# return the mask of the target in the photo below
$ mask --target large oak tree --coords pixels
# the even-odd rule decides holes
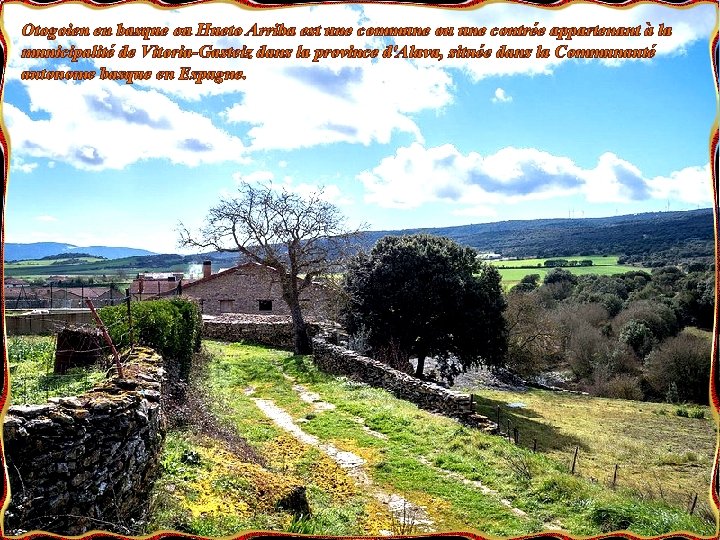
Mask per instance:
[[[479,262],[473,249],[461,246],[450,239],[428,235],[387,236],[378,241],[369,254],[360,254],[350,263],[344,282],[347,293],[346,322],[350,333],[365,332],[373,353],[400,367],[412,356],[417,357],[416,376],[422,376],[426,357],[435,357],[441,372],[447,368],[450,357],[457,359],[464,368],[479,364],[498,365],[503,363],[507,347],[507,332],[502,314],[505,307],[498,270],[493,267]]]
[[[247,259],[276,269],[279,275],[283,297],[290,311],[294,328],[294,348],[296,354],[308,354],[311,348],[300,302],[301,293],[311,285],[314,279],[333,270],[338,261],[345,255],[351,241],[358,232],[349,230],[342,215],[336,206],[324,199],[320,189],[304,197],[283,187],[243,183],[239,186],[237,195],[224,198],[208,212],[204,225],[198,233],[193,233],[180,223],[180,245],[226,252],[236,252]]]

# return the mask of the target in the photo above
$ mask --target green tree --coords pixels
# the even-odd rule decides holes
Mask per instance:
[[[389,363],[406,364],[411,355],[417,357],[416,376],[422,376],[426,357],[435,357],[441,372],[448,370],[450,357],[455,357],[464,368],[479,364],[498,365],[503,363],[507,345],[507,332],[502,314],[505,307],[499,272],[492,266],[478,262],[474,249],[464,247],[446,238],[427,235],[387,236],[378,241],[369,254],[360,254],[351,261],[344,279],[348,300],[345,309],[345,320],[351,335],[364,328],[372,352]]]

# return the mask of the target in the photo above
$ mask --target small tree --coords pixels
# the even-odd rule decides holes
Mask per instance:
[[[352,334],[364,327],[368,337],[368,343],[375,354],[390,353],[396,363],[407,362],[411,355],[417,357],[416,376],[422,376],[426,357],[436,357],[441,371],[446,370],[450,356],[457,358],[463,367],[480,364],[497,365],[503,363],[507,345],[507,334],[502,313],[505,307],[498,271],[494,267],[477,262],[475,250],[463,247],[449,239],[427,235],[410,235],[398,237],[388,236],[378,241],[369,254],[360,254],[350,264],[343,283],[349,296],[345,311],[347,328]]]
[[[250,260],[274,268],[278,273],[283,297],[291,314],[294,331],[294,347],[296,355],[310,353],[310,344],[300,303],[301,293],[312,284],[314,278],[330,271],[339,259],[343,257],[352,239],[358,232],[348,230],[337,207],[322,198],[322,189],[303,197],[284,188],[277,190],[271,185],[255,185],[244,183],[239,187],[237,196],[224,198],[210,210],[206,218],[206,223],[197,236],[180,223],[180,245],[227,252],[236,252]]]

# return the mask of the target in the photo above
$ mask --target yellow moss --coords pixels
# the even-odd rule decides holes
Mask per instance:
[[[323,454],[309,467],[311,476],[312,483],[330,495],[336,500],[342,500],[352,496],[356,495],[358,490],[356,482],[349,476],[345,470],[327,456]]]
[[[195,448],[201,458],[202,468],[198,471],[197,478],[186,487],[193,494],[192,501],[188,496],[188,508],[195,518],[203,515],[247,517],[257,512],[273,512],[277,502],[301,483],[296,477],[274,473],[256,464],[243,462],[231,453],[209,440],[205,440]]]
[[[365,506],[366,517],[364,521],[361,525],[365,534],[373,536],[379,536],[383,530],[393,532],[393,520],[389,509],[375,498],[369,498]]]

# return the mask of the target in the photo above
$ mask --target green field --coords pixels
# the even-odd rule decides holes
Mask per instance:
[[[103,259],[86,257],[77,259],[29,260],[8,263],[4,265],[5,276],[30,279],[40,279],[55,275],[94,277],[104,275],[110,277],[121,275],[130,275],[143,272],[180,272],[187,271],[188,263],[184,257],[178,255],[174,256],[161,255],[157,256],[143,257],[137,256],[118,259]]]
[[[593,256],[583,257],[557,257],[550,259],[542,259],[534,258],[500,261],[487,261],[499,269],[504,286],[508,288],[516,284],[525,276],[531,274],[539,274],[541,281],[552,269],[544,266],[544,261],[561,258],[571,261],[592,260],[593,266],[575,267],[566,267],[565,269],[576,275],[596,274],[601,275],[610,275],[639,270],[649,271],[645,268],[618,264],[618,256]]]

